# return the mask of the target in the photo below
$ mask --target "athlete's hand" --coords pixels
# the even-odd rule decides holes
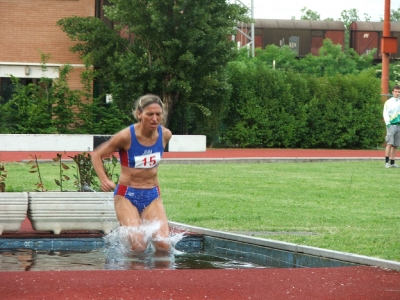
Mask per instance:
[[[105,192],[111,192],[115,190],[116,186],[116,184],[110,180],[105,180],[101,182],[101,189]]]

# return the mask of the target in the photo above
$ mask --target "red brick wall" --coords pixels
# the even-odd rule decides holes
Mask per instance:
[[[15,62],[40,63],[40,54],[38,50],[51,56],[47,63],[66,64],[82,64],[82,62],[76,54],[69,52],[69,48],[74,44],[61,29],[55,24],[59,19],[70,16],[95,16],[95,0],[0,0],[0,62]],[[71,87],[79,85],[79,73],[78,68],[71,77]]]

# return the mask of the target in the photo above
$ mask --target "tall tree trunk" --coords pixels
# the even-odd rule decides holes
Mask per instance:
[[[168,127],[169,122],[172,116],[172,112],[176,103],[178,102],[179,94],[178,92],[172,92],[170,93],[163,93],[163,97],[162,99],[164,106],[164,113],[163,126]]]

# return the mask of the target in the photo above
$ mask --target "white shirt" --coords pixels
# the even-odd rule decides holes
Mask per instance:
[[[383,112],[383,117],[386,125],[400,123],[400,99],[392,97],[385,102]]]

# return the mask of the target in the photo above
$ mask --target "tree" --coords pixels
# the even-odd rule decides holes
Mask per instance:
[[[325,39],[322,46],[319,51],[319,55],[308,54],[302,59],[296,59],[296,52],[294,51],[286,45],[280,47],[273,45],[269,45],[264,49],[256,49],[256,55],[255,60],[260,61],[271,68],[275,65],[275,68],[288,71],[291,69],[296,70],[301,73],[318,76],[331,76],[337,74],[357,74],[364,70],[372,67],[374,51],[366,55],[358,55],[354,49],[350,49],[347,51],[342,51],[342,45],[334,45],[330,39]]]
[[[390,21],[393,22],[399,22],[400,20],[400,7],[396,10],[392,9],[391,12]],[[384,21],[382,18],[381,21]]]
[[[346,51],[349,47],[350,35],[350,26],[352,22],[361,20],[359,16],[358,15],[358,10],[354,8],[347,10],[343,10],[341,13],[341,20],[339,17],[339,21],[343,21],[344,25],[346,29],[345,34],[345,47]],[[364,17],[365,21],[370,21],[371,17],[369,15],[365,14],[364,13]]]
[[[69,86],[69,77],[73,69],[71,65],[64,65],[59,67],[59,78],[53,79],[44,76],[27,85],[23,85],[20,79],[11,76],[12,86],[11,98],[7,101],[0,98],[0,133],[23,134],[47,134],[51,133],[66,134],[72,133],[79,134],[112,134],[125,127],[126,118],[113,103],[106,104],[101,94],[99,97],[93,97],[93,70],[87,69],[81,73],[81,82],[84,88],[83,90],[72,90]],[[47,70],[47,64],[50,54],[41,53],[41,69],[44,75]]]
[[[363,70],[372,67],[373,57],[373,53],[366,55],[358,55],[354,49],[350,49],[344,52],[341,45],[334,45],[330,39],[325,39],[322,46],[319,51],[319,55],[316,56],[309,54],[304,58],[298,62],[295,66],[299,72],[311,74],[318,76],[323,76],[325,75],[332,76],[336,74],[355,74],[359,73]]]
[[[107,83],[107,88],[106,92],[111,93],[111,89],[115,86],[114,82],[119,83],[120,88],[126,93],[119,93],[115,91],[114,97],[117,107],[127,115],[132,108],[130,90],[130,85],[126,84],[126,76],[119,66],[119,59],[131,51],[128,39],[124,39],[115,31],[105,25],[100,19],[92,17],[77,17],[73,17],[65,18],[58,21],[57,24],[68,36],[73,41],[78,41],[75,45],[70,48],[71,52],[79,54],[80,58],[84,61],[87,66],[93,66],[92,70],[98,81]]]
[[[320,14],[319,14],[316,12],[306,8],[305,6],[301,11],[303,14],[300,19],[303,20],[320,20]]]
[[[173,114],[174,107],[180,102],[195,103],[194,110],[200,107],[206,112],[221,100],[226,98],[225,94],[229,92],[225,67],[234,57],[236,53],[234,43],[229,38],[234,32],[234,26],[239,22],[249,22],[246,7],[228,3],[224,0],[194,0],[189,2],[185,0],[151,0],[147,1],[137,0],[110,0],[111,6],[104,7],[107,17],[119,25],[121,36],[101,25],[96,21],[76,17],[60,20],[59,25],[73,39],[80,41],[79,45],[72,50],[84,56],[91,56],[95,68],[100,70],[101,79],[109,82],[114,101],[118,102],[120,107],[127,111],[131,104],[132,99],[149,92],[161,95],[165,106],[165,115],[164,124],[167,126]]]
[[[341,19],[338,20],[342,20],[346,28],[346,29],[350,29],[350,26],[353,21],[359,21],[361,20],[359,16],[358,15],[358,10],[354,8],[352,8],[348,10],[343,10],[341,13]],[[370,21],[371,17],[367,14],[364,14],[364,20],[366,21]]]
[[[390,21],[393,22],[400,22],[400,6],[397,10],[391,9],[390,14]],[[380,18],[380,21],[382,22],[385,20],[382,18]]]
[[[297,55],[296,51],[294,51],[287,45],[283,45],[281,48],[273,44],[269,44],[263,49],[258,48],[254,51],[256,51],[256,59],[265,62],[267,66],[271,66],[271,68],[275,67],[277,69],[288,69],[292,68],[298,64]]]

